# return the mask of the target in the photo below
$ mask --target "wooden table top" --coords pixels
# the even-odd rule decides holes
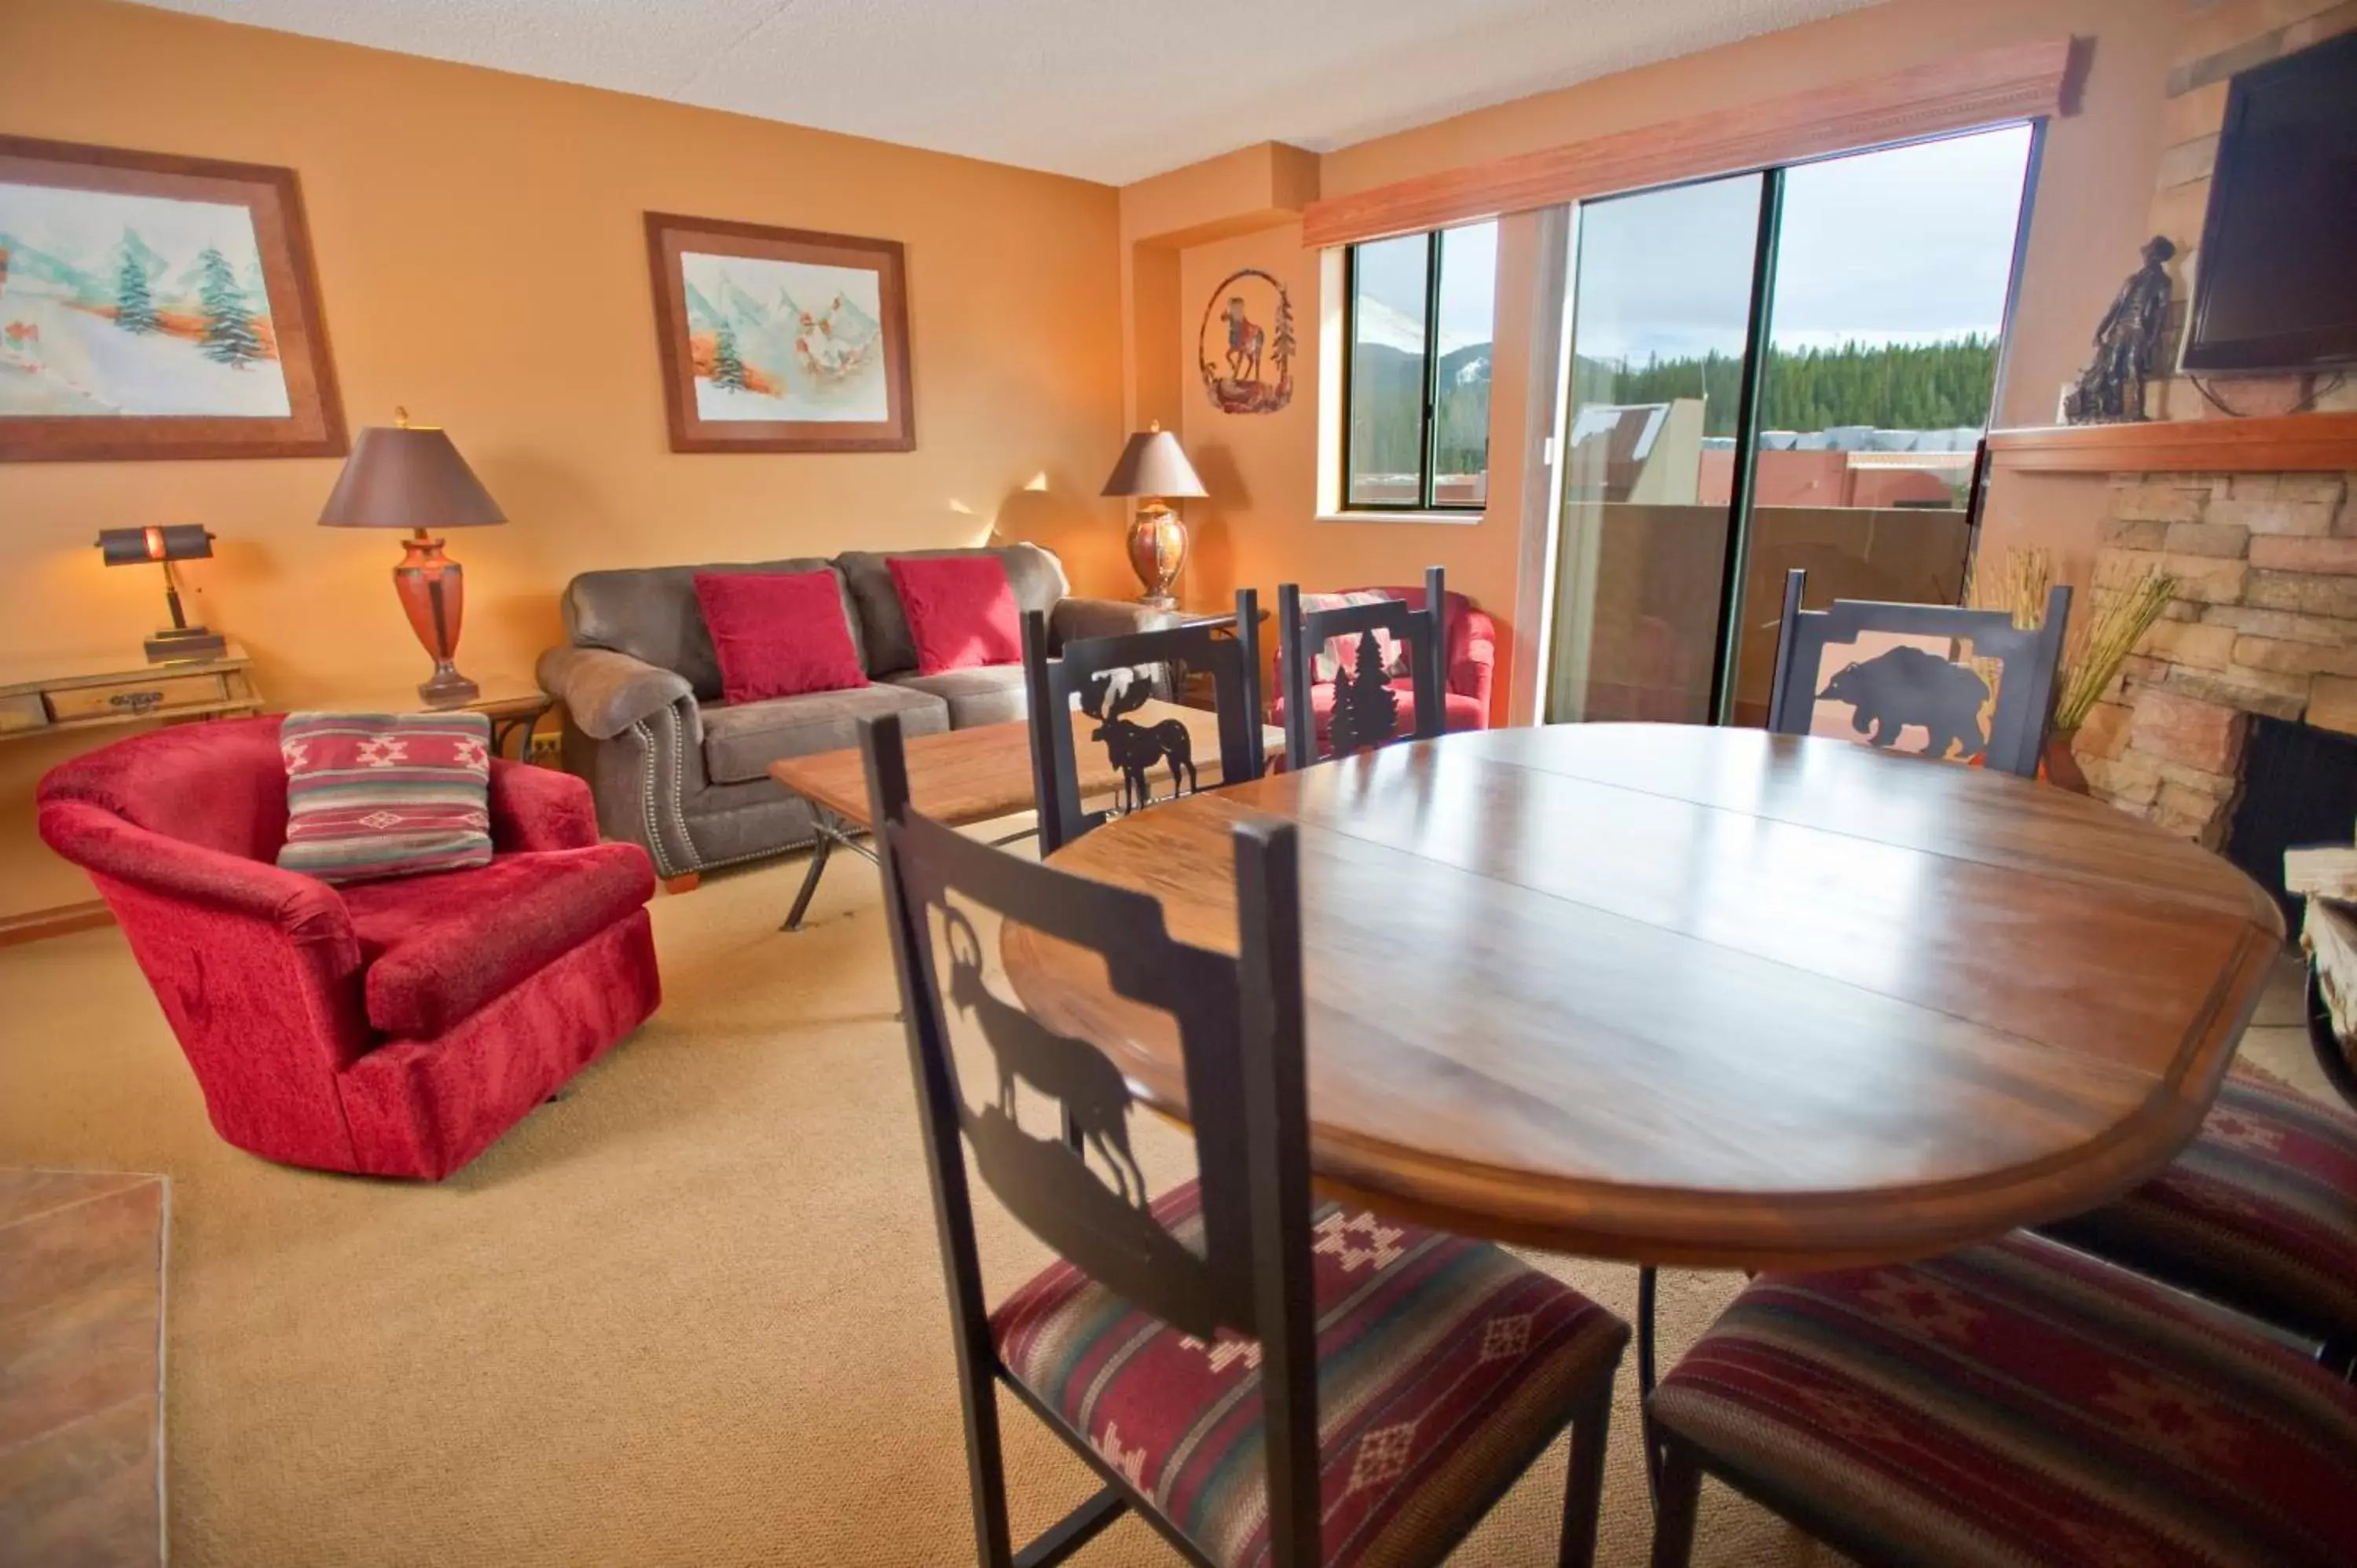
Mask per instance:
[[[941,822],[960,826],[1032,811],[1037,805],[1027,721],[1019,721],[909,737],[904,741],[913,808]],[[768,771],[776,782],[862,829],[871,826],[862,753],[856,747],[774,761]],[[1212,711],[1150,700],[1129,716],[1143,726],[1176,717],[1189,728],[1204,789],[1212,789],[1220,776],[1218,715]],[[1121,779],[1101,748],[1082,744],[1074,747],[1080,790],[1085,800],[1118,789]],[[1283,730],[1264,725],[1264,753],[1272,762],[1284,755]]]
[[[1256,812],[1300,825],[1312,1158],[1322,1187],[1454,1230],[1587,1255],[1664,1264],[1821,1267],[1921,1256],[2104,1203],[2165,1165],[2197,1130],[2282,942],[2279,916],[2257,886],[2222,860],[2096,802],[2000,773],[1746,729],[1590,725],[1469,733],[1361,756],[1124,817],[1059,852],[1059,867],[1157,894],[1178,939],[1234,951],[1232,824]],[[1013,926],[1002,946],[1010,982],[1045,1023],[1107,1048],[1151,1104],[1184,1119],[1183,1090],[1169,1018],[1112,996],[1101,962]]]

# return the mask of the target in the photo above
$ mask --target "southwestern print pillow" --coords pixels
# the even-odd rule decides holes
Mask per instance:
[[[276,859],[281,867],[339,884],[480,867],[492,860],[488,808],[490,725],[483,714],[457,713],[410,714],[289,714],[284,722],[280,745],[287,771],[289,812],[286,840]]]
[[[1361,635],[1356,633],[1327,639],[1322,649],[1312,657],[1313,682],[1320,685],[1333,683],[1340,670],[1347,663],[1356,673]],[[1299,600],[1303,614],[1391,601],[1394,596],[1366,590],[1337,594],[1303,594]],[[1405,649],[1390,630],[1375,628],[1377,645],[1386,679],[1406,674]]]

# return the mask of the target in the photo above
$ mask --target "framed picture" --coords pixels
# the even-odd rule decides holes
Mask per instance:
[[[296,178],[293,170],[0,135],[0,461],[337,456],[348,450]]]
[[[682,453],[907,451],[915,448],[902,247],[892,242],[649,212],[646,222],[672,449]]]

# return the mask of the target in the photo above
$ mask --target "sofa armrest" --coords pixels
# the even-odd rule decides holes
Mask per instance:
[[[493,758],[490,765],[489,800],[491,837],[500,854],[581,848],[597,844],[599,836],[590,789],[583,780],[554,769]]]
[[[610,650],[565,646],[543,653],[535,671],[541,688],[564,703],[573,724],[585,734],[600,740],[610,739],[676,703],[694,708],[694,687],[681,675]]]
[[[1051,648],[1059,650],[1069,640],[1116,636],[1175,626],[1189,618],[1179,611],[1149,606],[1132,601],[1071,596],[1058,601],[1049,620]]]

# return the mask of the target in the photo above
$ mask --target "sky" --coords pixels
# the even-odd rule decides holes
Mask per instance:
[[[1972,333],[1993,337],[2000,328],[2029,139],[2028,127],[2010,128],[1798,166],[1788,171],[1771,337],[1781,348],[1947,340]],[[1595,358],[1739,354],[1743,345],[1762,178],[1752,174],[1591,203],[1580,208],[1577,350]],[[1491,338],[1497,225],[1486,223],[1445,231],[1439,318],[1443,350]],[[1422,318],[1426,252],[1422,235],[1358,247],[1360,289],[1414,320]]]

